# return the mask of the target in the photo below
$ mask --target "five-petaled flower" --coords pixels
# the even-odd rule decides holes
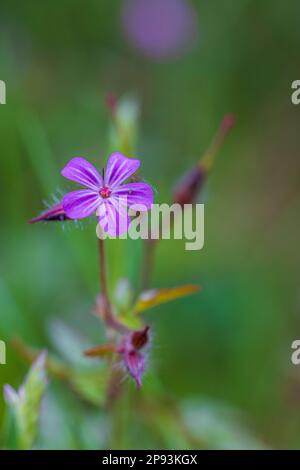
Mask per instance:
[[[137,171],[140,165],[140,160],[128,158],[119,153],[113,153],[109,158],[103,177],[94,166],[82,157],[76,157],[70,160],[61,173],[66,178],[76,182],[86,187],[86,189],[77,190],[66,194],[62,201],[62,205],[67,216],[71,219],[81,219],[89,216],[95,213],[103,230],[112,236],[119,236],[126,232],[129,228],[130,220],[128,213],[128,209],[133,206],[138,207],[138,211],[146,211],[152,208],[153,202],[153,191],[150,185],[142,182],[137,182],[122,184]]]

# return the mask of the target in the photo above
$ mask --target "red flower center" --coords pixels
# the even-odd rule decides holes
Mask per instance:
[[[108,198],[111,194],[111,189],[105,186],[99,191],[100,196],[103,198]]]

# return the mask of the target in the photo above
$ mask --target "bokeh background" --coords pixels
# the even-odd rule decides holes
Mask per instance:
[[[299,221],[299,108],[291,104],[291,82],[299,78],[299,1],[241,0],[207,2],[201,1],[112,1],[100,0],[47,2],[2,0],[0,24],[0,78],[7,84],[7,105],[0,106],[1,190],[0,257],[0,339],[7,342],[7,365],[0,366],[0,383],[20,384],[29,366],[11,346],[11,339],[18,336],[28,345],[68,355],[70,362],[82,352],[75,347],[72,354],[65,343],[71,329],[80,333],[89,347],[104,338],[98,321],[89,314],[99,287],[95,227],[93,221],[74,226],[57,224],[28,225],[27,221],[71,186],[60,176],[60,170],[71,157],[81,155],[100,166],[110,150],[111,116],[104,101],[109,92],[119,97],[132,95],[140,102],[141,110],[136,156],[142,160],[143,176],[156,188],[156,202],[169,202],[176,180],[198,160],[209,144],[225,113],[234,112],[237,123],[219,153],[214,170],[201,194],[201,201],[205,203],[205,248],[200,252],[185,251],[183,241],[162,241],[158,247],[152,286],[169,287],[186,283],[200,283],[204,289],[199,294],[158,307],[146,316],[153,329],[152,349],[142,391],[152,388],[152,376],[156,377],[167,395],[182,408],[187,425],[209,448],[238,447],[298,448],[300,444],[300,370],[291,364],[291,342],[300,336],[299,245],[300,226]],[[105,448],[109,425],[103,412],[81,402],[68,390],[53,380],[42,405],[46,424],[40,438],[42,448]],[[171,428],[160,441],[153,424],[140,418],[128,405],[127,430],[121,446],[129,448],[147,447],[178,448],[185,445]],[[118,277],[128,276],[134,284],[138,282],[141,253],[128,252],[128,244],[111,242],[109,266],[112,290]],[[0,397],[0,418],[4,416],[4,399]]]

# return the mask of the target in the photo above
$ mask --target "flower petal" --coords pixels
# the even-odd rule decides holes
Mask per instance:
[[[140,160],[128,158],[120,153],[113,153],[109,158],[104,178],[104,184],[112,188],[117,186],[128,178],[137,171],[140,165]]]
[[[130,223],[130,217],[129,219],[127,208],[118,203],[118,201],[113,198],[105,199],[102,204],[97,211],[98,219],[102,229],[106,232],[111,236],[115,237],[120,236],[128,231]]]
[[[152,207],[153,203],[153,190],[149,184],[143,183],[128,183],[130,184],[125,184],[113,190],[112,195],[120,200],[120,202],[128,207],[135,205],[139,205],[139,211],[146,211]]]
[[[94,166],[82,157],[76,157],[71,159],[61,172],[62,176],[70,180],[74,181],[91,189],[96,190],[103,186],[103,181],[102,177]]]
[[[72,219],[81,219],[87,217],[97,210],[98,207],[102,204],[102,200],[99,195],[95,191],[89,190],[78,190],[66,194],[63,199],[62,204],[65,212],[68,217]]]
[[[134,379],[135,380],[138,387],[140,388],[142,384],[142,376],[145,369],[145,358],[143,354],[137,351],[133,350],[126,352],[123,355],[124,362],[128,372]]]

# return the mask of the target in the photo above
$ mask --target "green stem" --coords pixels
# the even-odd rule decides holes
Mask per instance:
[[[100,278],[100,286],[102,294],[103,306],[103,319],[107,325],[109,327],[115,330],[120,333],[124,333],[127,332],[127,328],[121,324],[115,316],[112,310],[108,292],[107,273],[106,256],[104,243],[104,239],[98,238],[99,256]]]
[[[150,284],[154,261],[154,257],[156,245],[156,240],[152,240],[150,239],[145,241],[144,246],[144,257],[142,266],[141,281],[141,291],[148,289]]]

